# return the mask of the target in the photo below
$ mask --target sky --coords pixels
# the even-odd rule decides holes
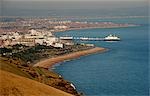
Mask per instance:
[[[147,15],[148,4],[148,0],[4,0],[0,0],[0,13],[2,13],[5,15],[14,15],[12,16],[19,15],[17,16],[22,15],[97,15],[114,15],[112,14],[119,15],[126,15],[130,13],[132,14],[130,15]],[[71,2],[62,2],[64,1],[73,1]],[[58,1],[56,2],[49,2],[50,1]],[[39,2],[33,2],[35,1],[41,1]],[[18,2],[19,1],[24,1],[22,2]],[[86,1],[90,1],[91,2],[86,2]],[[141,1],[142,2],[137,2],[137,1]],[[122,1],[124,1],[126,2],[120,2]],[[127,2],[125,1],[129,1],[130,2]],[[16,1],[18,1],[17,2],[13,2]],[[49,1],[47,2],[45,1]],[[79,3],[78,1],[80,1]],[[95,1],[97,2],[94,2]]]
[[[149,1],[147,0],[4,0],[7,1]]]

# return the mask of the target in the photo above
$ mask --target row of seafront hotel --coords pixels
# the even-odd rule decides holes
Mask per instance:
[[[74,43],[70,42],[71,43],[67,42],[64,42],[62,41],[58,38],[54,36],[53,35],[50,31],[42,30],[36,30],[32,29],[30,30],[24,34],[21,34],[17,32],[12,32],[4,34],[1,34],[0,37],[0,46],[1,48],[4,47],[10,46],[18,44],[20,44],[28,46],[35,46],[37,44],[50,46],[63,48],[64,44],[68,45],[72,45]]]

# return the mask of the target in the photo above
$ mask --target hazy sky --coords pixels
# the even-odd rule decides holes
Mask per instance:
[[[3,0],[6,1],[149,1],[147,0]]]
[[[148,11],[148,0],[4,0],[0,0],[0,8],[5,16],[51,16],[77,16],[75,15],[82,16],[93,16],[97,15],[98,16],[102,16],[102,15],[106,16],[119,15],[117,16],[126,15],[138,15],[136,16],[143,15],[147,15]],[[43,2],[45,1],[58,1],[56,2]],[[71,2],[62,2],[64,1],[73,1]],[[39,2],[32,2],[33,1],[41,1]],[[23,2],[18,2],[19,1],[25,1]],[[99,1],[97,2],[92,2],[94,1]],[[17,1],[17,2],[13,2],[13,1]],[[130,1],[129,2],[125,2],[126,1]],[[124,2],[120,2],[123,1],[125,1]],[[85,2],[88,1],[90,2]],[[32,1],[30,2],[28,1]],[[76,1],[78,2],[75,2]],[[82,2],[79,2],[80,1]],[[138,1],[140,2],[137,2]]]

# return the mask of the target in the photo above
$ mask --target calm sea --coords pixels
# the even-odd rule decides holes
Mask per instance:
[[[71,31],[56,33],[57,36],[62,36],[66,35],[71,36],[104,37],[110,34],[115,34],[121,38],[122,40],[118,42],[114,42],[94,41],[85,41],[83,42],[85,43],[92,43],[100,47],[104,47],[109,49],[110,50],[104,53],[99,53],[86,56],[73,60],[61,63],[56,65],[54,71],[58,72],[59,73],[66,79],[72,82],[76,87],[76,88],[79,92],[83,92],[85,95],[90,96],[148,96],[149,89],[148,72],[148,38],[148,18],[124,18],[120,19],[92,19],[88,21],[112,21],[118,23],[126,23],[139,24],[141,25],[136,27],[122,28],[100,29],[91,29],[81,30]],[[76,42],[82,42],[84,41],[78,41]]]

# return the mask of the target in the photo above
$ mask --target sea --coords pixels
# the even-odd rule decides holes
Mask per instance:
[[[96,41],[75,41],[73,42],[80,43],[88,43],[93,44],[98,47],[103,47],[109,49],[107,52],[93,54],[86,56],[81,57],[76,59],[60,63],[54,66],[54,71],[60,74],[66,79],[72,82],[75,86],[78,91],[83,93],[87,96],[149,96],[149,54],[149,45],[148,40],[149,42],[148,18],[144,17],[146,18],[132,18],[98,19],[91,19],[87,21],[98,22],[106,22],[125,23],[136,24],[140,25],[135,27],[119,28],[109,28],[103,29],[99,28],[95,29],[91,29],[77,30],[62,32],[55,33],[56,36],[60,36],[91,37],[104,37],[110,34],[114,34],[120,37],[121,41],[116,42]]]

